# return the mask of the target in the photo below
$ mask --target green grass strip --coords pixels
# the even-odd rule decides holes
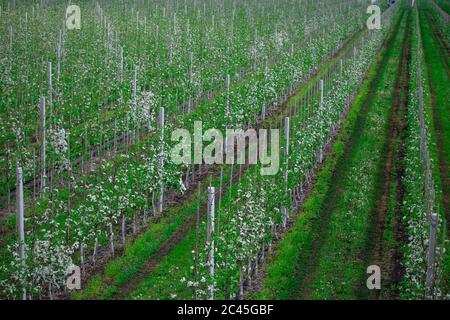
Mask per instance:
[[[449,58],[442,55],[437,43],[432,35],[432,30],[424,10],[419,11],[422,44],[427,72],[423,72],[424,81],[425,101],[426,110],[428,119],[433,119],[429,125],[429,149],[433,165],[433,177],[436,187],[436,201],[441,204],[444,200],[444,205],[440,207],[439,217],[445,217],[447,223],[446,238],[448,239],[450,232],[449,200],[450,196],[449,183],[450,178],[449,174],[450,154],[450,103],[449,99],[450,95],[449,79],[448,70],[443,60]],[[438,285],[444,294],[450,294],[450,242],[445,243],[446,253],[444,257],[441,279]],[[438,164],[442,162],[445,164],[447,169],[440,172]]]
[[[364,106],[374,80],[377,78],[378,70],[383,67],[384,57],[389,56],[394,67],[393,48],[384,47],[379,53],[370,68],[367,77],[352,105],[350,112],[326,162],[319,175],[313,190],[291,230],[278,245],[277,250],[267,268],[267,274],[263,281],[264,287],[255,297],[259,299],[289,299],[298,298],[302,289],[299,285],[301,281],[306,276],[305,267],[313,246],[314,235],[318,230],[321,217],[321,212],[329,199],[328,195],[333,184],[334,172],[339,163],[348,159],[342,159],[348,139],[355,134],[361,110]],[[344,267],[349,262],[341,259],[337,262],[336,256],[349,248],[345,244],[353,242],[356,228],[350,227],[350,233],[341,232],[342,223],[347,223],[347,210],[343,211],[343,220],[335,220],[331,226],[332,232],[326,243],[323,258],[319,263],[330,272],[321,274],[336,277],[338,273],[349,278],[355,273],[356,266]],[[322,289],[331,293],[325,279],[320,279],[316,284],[314,298],[327,298]],[[370,127],[377,126],[378,121],[385,123],[381,117],[375,115],[369,119]],[[371,144],[367,143],[359,148],[365,147],[364,152],[372,153]],[[354,242],[354,249],[359,249],[364,241]],[[382,90],[390,93],[389,87],[382,88]],[[378,143],[384,142],[383,135],[381,135]],[[363,226],[360,231],[364,235],[366,230]],[[384,76],[396,73],[390,70]],[[332,252],[337,249],[335,246],[341,247],[340,251]],[[377,86],[381,86],[383,82],[377,81]],[[398,40],[395,47],[398,49],[400,45]],[[343,235],[347,239],[338,239]],[[379,100],[375,106],[379,106]],[[342,283],[337,287],[341,288]],[[365,226],[365,222],[360,225]],[[378,135],[373,132],[374,136]]]

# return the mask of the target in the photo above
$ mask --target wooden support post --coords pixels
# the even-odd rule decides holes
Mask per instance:
[[[160,142],[161,146],[160,155],[159,172],[160,180],[160,188],[159,209],[159,213],[161,214],[163,210],[164,194],[164,183],[162,173],[163,173],[164,163],[164,137],[165,115],[165,111],[164,107],[161,107],[160,110],[159,120],[160,136]]]
[[[220,179],[219,190],[218,209],[217,220],[217,236],[220,236],[220,223],[221,207],[223,183],[223,177],[224,169],[225,168],[221,167]]]
[[[124,76],[124,51],[123,47],[120,47],[120,82],[123,82]]]
[[[126,241],[126,218],[124,213],[122,216],[121,230],[122,240],[122,244],[125,245]]]
[[[321,134],[321,138],[322,142],[324,140],[323,133],[322,121],[323,113],[324,94],[324,82],[322,78],[320,81],[320,123],[321,131],[320,129]],[[322,163],[323,159],[323,147],[321,146],[319,157],[319,162]]]
[[[40,102],[41,124],[41,178],[41,192],[45,191],[46,183],[46,101],[45,97],[41,97]]]
[[[137,93],[137,68],[135,64],[134,68],[134,72],[133,85],[133,97],[136,101]]]
[[[228,73],[226,80],[226,91],[227,89],[226,98],[226,107],[225,114],[226,118],[225,120],[227,121],[229,116],[230,98],[230,89],[231,79],[229,74]]]
[[[289,156],[289,152],[290,136],[290,118],[288,117],[285,118],[285,123],[284,125],[285,129],[286,143],[285,148],[286,166],[286,180],[287,178],[287,169],[288,161],[287,157]]]
[[[17,237],[18,249],[18,255],[20,260],[23,265],[25,264],[25,249],[24,244],[25,244],[24,221],[24,203],[23,180],[23,173],[22,168],[17,165],[16,174],[16,203],[17,207],[16,218]],[[24,287],[23,292],[23,300],[26,300],[26,290]]]
[[[192,109],[192,97],[193,91],[192,93],[193,85],[193,53],[191,52],[189,52],[189,60],[190,64],[189,69],[189,77],[190,81],[189,92],[188,111],[188,113],[190,113]]]
[[[48,62],[48,102],[50,109],[50,118],[52,115],[52,107],[53,103],[52,96],[53,91],[52,84],[52,62]],[[50,121],[50,125],[51,127],[51,123]]]
[[[13,49],[13,28],[14,27],[10,26],[10,38],[9,36],[10,40],[9,38],[10,42],[9,40],[10,44],[9,42],[10,51],[14,50]]]
[[[109,240],[111,248],[111,254],[114,258],[114,234],[112,226],[112,223],[110,223],[109,226],[109,238],[110,236]]]
[[[229,74],[227,74],[226,81],[226,97],[225,116],[225,131],[227,131],[229,118],[230,96],[230,91],[231,79]],[[228,140],[227,141],[227,136],[225,136],[224,147],[223,154],[226,155],[228,150],[227,146]]]
[[[208,220],[209,224],[208,225],[208,229],[207,240],[209,248],[208,262],[209,268],[209,273],[214,282],[214,275],[215,271],[214,267],[214,247],[215,243],[214,240],[215,208],[215,188],[211,186],[208,189],[208,215],[209,219]],[[210,299],[214,301],[214,285],[212,283],[210,293]]]
[[[436,247],[436,243],[438,227],[438,215],[435,213],[431,214],[430,229],[430,235],[428,251],[427,263],[426,286],[431,292],[433,288],[435,281],[435,263]]]
[[[284,171],[285,187],[285,194],[288,194],[288,165],[289,161],[288,160],[289,153],[290,133],[290,118],[286,116],[284,125],[285,133],[285,167]],[[282,208],[283,222],[283,229],[285,229],[287,224],[288,214],[285,204],[284,203]]]
[[[60,80],[60,76],[61,58],[61,44],[60,42],[57,46],[56,51],[57,61],[56,76],[58,82]]]
[[[16,224],[18,236],[18,254],[20,259],[22,260],[25,258],[24,247],[24,203],[23,180],[23,172],[21,167],[17,167],[16,172],[17,175],[16,180],[16,203],[17,207],[16,218]]]

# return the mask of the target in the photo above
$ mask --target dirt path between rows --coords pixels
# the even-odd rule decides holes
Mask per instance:
[[[430,67],[427,63],[431,97],[431,103],[436,137],[438,156],[438,162],[439,170],[442,186],[442,198],[447,226],[447,232],[450,233],[450,176],[449,172],[450,164],[450,154],[449,147],[450,141],[447,141],[447,138],[449,130],[449,123],[440,117],[440,109],[446,106],[438,106],[437,90],[435,82],[436,80],[432,75],[430,71]],[[429,12],[427,11],[426,17],[429,23],[430,28],[432,31],[432,37],[439,50],[442,63],[446,67],[447,80],[450,79],[450,69],[448,63],[448,56],[449,50],[444,45],[442,34],[437,27]],[[447,109],[448,107],[448,96],[447,98]]]
[[[430,26],[433,32],[432,35],[433,39],[434,39],[441,54],[442,61],[446,68],[447,74],[448,76],[450,71],[449,68],[449,63],[448,58],[450,55],[450,49],[444,39],[444,35],[443,34],[429,10],[426,10],[426,16],[428,20]]]
[[[336,168],[333,174],[331,185],[326,196],[328,200],[325,206],[321,211],[318,221],[318,225],[313,237],[312,247],[309,251],[305,268],[301,272],[305,275],[299,285],[300,290],[298,299],[308,299],[312,293],[312,285],[316,277],[318,270],[318,261],[320,257],[320,252],[322,247],[326,242],[326,237],[330,220],[337,203],[337,198],[340,196],[343,189],[342,182],[345,175],[349,169],[351,156],[355,145],[358,139],[365,128],[369,107],[376,96],[375,88],[375,84],[379,82],[386,66],[388,55],[384,54],[376,75],[372,80],[363,105],[356,121],[354,129],[345,144],[345,149],[343,154],[336,165]],[[393,32],[388,39],[385,40],[384,47],[391,47],[397,32]],[[398,31],[402,18],[400,17],[395,28]]]
[[[405,239],[404,228],[401,222],[402,213],[401,209],[405,193],[405,189],[402,179],[404,171],[403,161],[405,154],[405,144],[406,122],[405,115],[407,111],[409,87],[411,54],[411,23],[412,19],[411,10],[408,10],[405,35],[402,48],[402,56],[396,81],[388,135],[383,152],[384,156],[379,183],[380,191],[376,206],[371,214],[374,220],[375,230],[369,231],[369,234],[373,232],[374,236],[369,239],[368,248],[373,247],[372,256],[369,256],[367,265],[378,265],[381,269],[382,289],[372,292],[368,297],[374,299],[397,299],[399,295],[398,288],[403,270],[401,264],[401,254],[399,245]],[[393,232],[395,243],[390,245],[385,238],[385,231]],[[393,221],[386,221],[389,209],[394,211]],[[390,209],[390,201],[394,190],[395,196],[395,207]],[[360,287],[359,292],[363,297],[367,291]],[[393,222],[392,230],[386,230]],[[376,241],[371,247],[369,244]]]

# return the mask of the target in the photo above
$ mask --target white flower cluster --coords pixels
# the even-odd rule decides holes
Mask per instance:
[[[274,36],[274,40],[275,46],[277,51],[281,51],[284,47],[285,43],[289,42],[289,39],[287,33],[283,31],[278,31],[280,32],[276,32]]]
[[[214,235],[216,243],[214,252],[215,256],[214,266],[217,271],[213,278],[209,273],[210,266],[208,256],[212,248],[207,244],[199,250],[199,256],[196,267],[192,266],[191,270],[199,272],[194,276],[198,281],[182,278],[181,282],[194,289],[196,299],[208,299],[212,292],[220,292],[217,284],[227,284],[225,290],[231,294],[230,299],[239,289],[240,285],[239,278],[236,278],[236,274],[248,272],[251,265],[257,258],[263,244],[267,245],[271,240],[272,227],[278,211],[270,209],[266,207],[268,195],[265,190],[270,187],[275,187],[267,181],[266,185],[260,188],[256,187],[245,191],[238,190],[238,198],[232,208],[221,213],[222,218],[220,236]]]
[[[13,258],[10,260],[9,264],[0,266],[0,272],[9,275],[10,279],[0,280],[0,290],[10,298],[15,298],[22,297],[24,289],[28,296],[36,296],[40,297],[47,293],[50,297],[65,286],[66,274],[68,267],[72,265],[72,255],[77,246],[77,242],[71,246],[67,246],[61,233],[58,223],[45,219],[47,221],[46,226],[39,235],[27,233],[26,241],[23,245],[26,259],[22,260],[18,253],[18,249],[19,245],[9,246],[8,250]]]
[[[135,99],[130,102],[130,119],[135,122],[140,122],[145,125],[147,125],[155,119],[156,112],[155,107],[155,95],[150,91],[144,91]]]
[[[69,162],[68,155],[68,137],[64,128],[53,128],[47,130],[48,142],[54,157],[53,161],[56,161],[56,166],[60,171],[64,170],[67,166]]]

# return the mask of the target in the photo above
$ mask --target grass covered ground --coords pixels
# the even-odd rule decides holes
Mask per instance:
[[[442,192],[437,195],[437,200],[442,202],[440,213],[440,220],[445,216],[447,230],[445,231],[447,240],[450,230],[450,177],[449,173],[450,157],[450,117],[449,112],[450,106],[449,67],[449,59],[448,55],[444,54],[445,50],[442,46],[442,42],[439,41],[437,32],[433,29],[432,16],[425,10],[420,10],[419,12],[423,51],[426,65],[426,80],[429,91],[428,99],[426,100],[427,112],[432,120],[430,133],[431,143],[430,151],[434,166],[434,179],[437,185],[437,190]],[[448,242],[445,244],[447,253],[444,258],[442,280],[441,282],[442,290],[448,294],[450,290],[450,246]]]
[[[393,90],[399,68],[405,25],[405,19],[397,32],[393,33],[393,42],[386,45],[381,51],[369,72],[367,81],[363,85],[355,101],[345,127],[334,147],[332,153],[320,174],[315,187],[292,229],[280,243],[277,251],[268,266],[267,275],[263,281],[264,287],[256,298],[278,299],[309,298],[315,299],[356,298],[355,288],[365,281],[364,251],[368,248],[367,237],[372,221],[370,214],[376,199],[375,189],[378,178],[382,150],[386,137],[394,91]]]

